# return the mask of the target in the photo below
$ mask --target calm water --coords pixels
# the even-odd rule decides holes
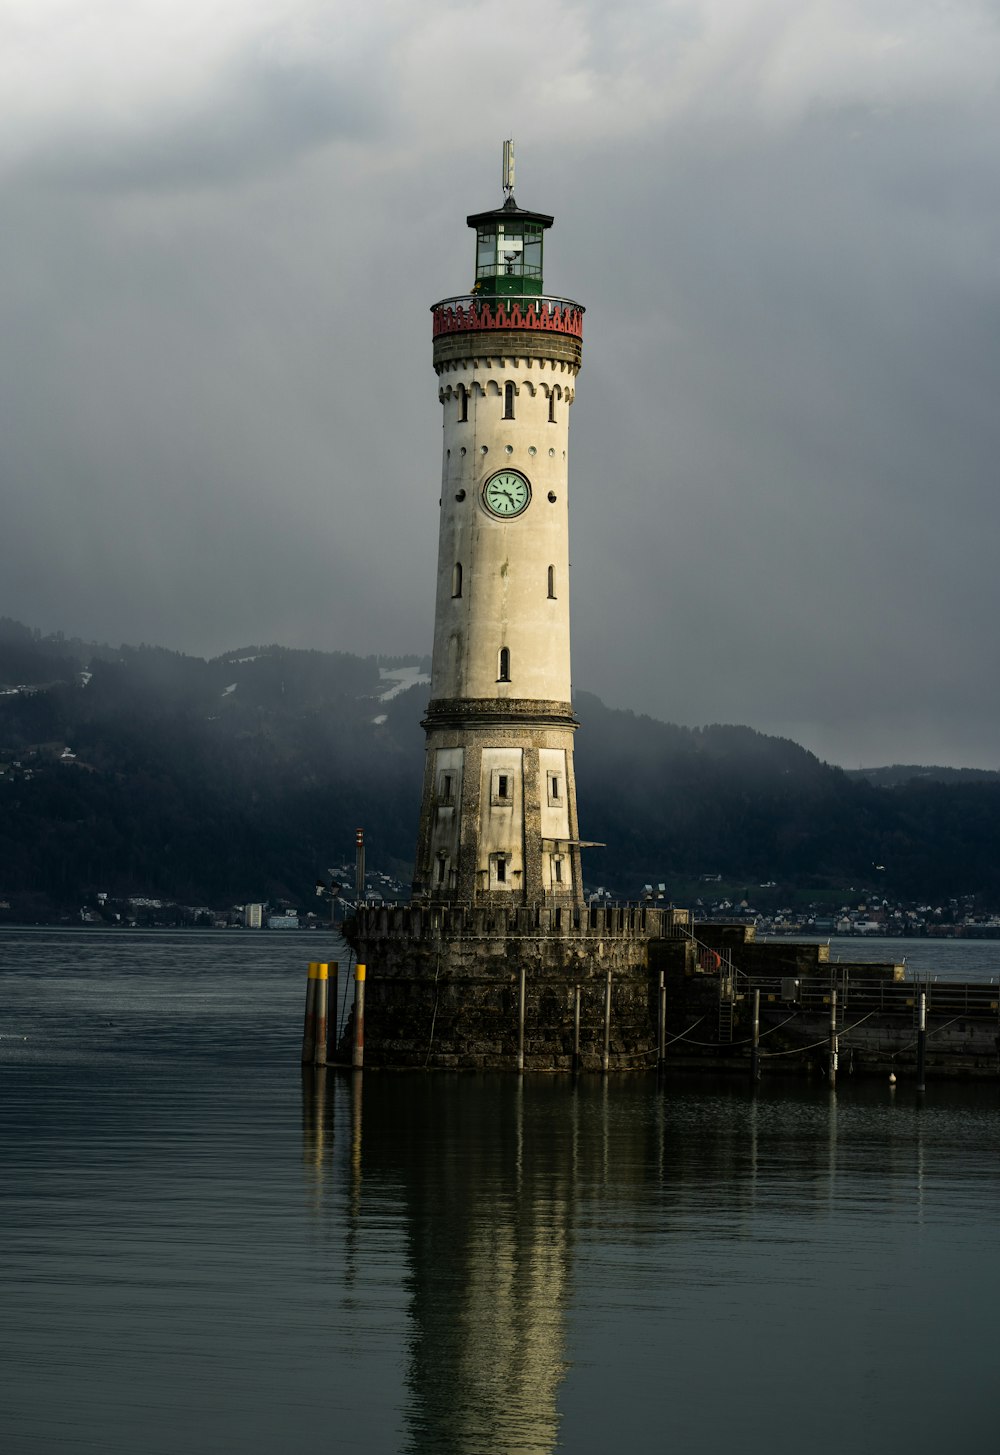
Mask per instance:
[[[895,1455],[986,1448],[996,1439],[995,1387],[1000,1303],[1000,1105],[997,1087],[932,1087],[921,1107],[909,1088],[846,1083],[834,1098],[816,1086],[766,1083],[755,1100],[739,1085],[623,1079],[374,1074],[303,1080],[297,1063],[306,961],[329,955],[328,941],[301,934],[118,934],[0,931],[0,1368],[0,1442],[6,1452],[343,1452],[568,1452],[649,1451]]]

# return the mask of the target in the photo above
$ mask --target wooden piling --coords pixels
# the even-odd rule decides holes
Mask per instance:
[[[917,1092],[925,1092],[925,1069],[927,1032],[926,1025],[926,990],[921,990],[919,996],[917,1042]]]
[[[356,1070],[362,1069],[364,1061],[364,1012],[366,965],[357,963],[355,971],[354,1013],[353,1030],[352,1066]]]
[[[659,975],[658,996],[658,1031],[657,1054],[657,1071],[663,1071],[665,1064],[666,1034],[666,997],[665,972],[661,971]]]
[[[580,1039],[581,1017],[581,986],[577,984],[574,990],[574,1027],[572,1068],[574,1073],[580,1071]]]
[[[753,992],[752,1013],[752,1033],[750,1067],[750,1074],[751,1084],[755,1086],[760,1077],[759,1060],[760,1006],[760,988],[755,988]]]
[[[317,975],[315,980],[314,1017],[314,1048],[313,1061],[315,1065],[321,1067],[327,1065],[328,1015],[328,964],[319,961],[316,965]]]
[[[309,962],[308,971],[303,1038],[301,1059],[303,1063],[312,1063],[315,1049],[315,1010],[316,988],[318,973],[318,962]]]
[[[518,1025],[517,1070],[521,1073],[524,1069],[526,987],[526,973],[523,965],[519,972]]]
[[[329,1026],[334,1040],[334,1059],[336,1060],[338,1048],[339,1002],[339,962],[329,962],[328,985],[328,1004]]]

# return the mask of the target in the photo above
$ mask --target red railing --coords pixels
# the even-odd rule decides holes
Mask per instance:
[[[483,298],[472,295],[462,295],[437,302],[432,308],[434,338],[449,334],[504,329],[542,330],[582,339],[584,307],[572,300],[535,295]]]

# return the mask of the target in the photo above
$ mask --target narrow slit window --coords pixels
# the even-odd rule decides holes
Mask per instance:
[[[511,682],[510,663],[510,650],[506,647],[502,647],[499,652],[498,675],[498,680],[502,682]]]
[[[549,422],[556,422],[556,398],[554,390],[549,392],[548,401],[548,418]]]
[[[509,796],[509,779],[508,775],[500,774],[497,780],[497,798],[506,800]]]
[[[503,419],[514,419],[514,404],[515,390],[513,382],[507,382],[504,387],[504,402]]]
[[[498,856],[496,862],[496,878],[498,883],[506,883],[506,858],[503,856]]]
[[[468,422],[468,390],[464,384],[458,385],[458,418],[459,422]]]
[[[447,860],[445,855],[442,853],[437,856],[437,883],[441,885],[445,884]]]
[[[555,580],[555,569],[554,565],[549,565],[547,569],[547,593],[548,599],[556,599]]]
[[[450,802],[453,797],[453,779],[451,774],[442,774],[440,798],[445,802]]]
[[[452,584],[452,598],[461,598],[463,593],[463,569],[460,562],[456,562],[453,567]]]
[[[554,803],[559,801],[560,793],[560,781],[558,775],[554,774],[549,777],[549,794],[550,800]]]
[[[562,861],[560,857],[556,857],[553,862],[554,880],[557,883],[562,883]]]

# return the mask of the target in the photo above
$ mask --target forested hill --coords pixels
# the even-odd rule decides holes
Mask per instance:
[[[147,895],[218,906],[255,899],[304,901],[319,871],[352,855],[355,827],[366,827],[370,863],[406,878],[415,840],[423,754],[420,720],[427,698],[425,662],[250,646],[208,661],[153,647],[108,647],[36,632],[6,619],[0,622],[0,900],[10,903],[6,916],[45,914],[103,890],[116,896]],[[1000,904],[999,777],[985,774],[942,781],[936,770],[910,769],[886,786],[827,766],[796,744],[739,727],[681,728],[613,709],[581,692],[577,760],[582,837],[607,844],[584,858],[588,882],[633,895],[643,882],[665,881],[679,900],[707,873],[752,886],[773,882],[784,895],[876,886],[884,894],[907,898],[978,894],[985,903]]]

